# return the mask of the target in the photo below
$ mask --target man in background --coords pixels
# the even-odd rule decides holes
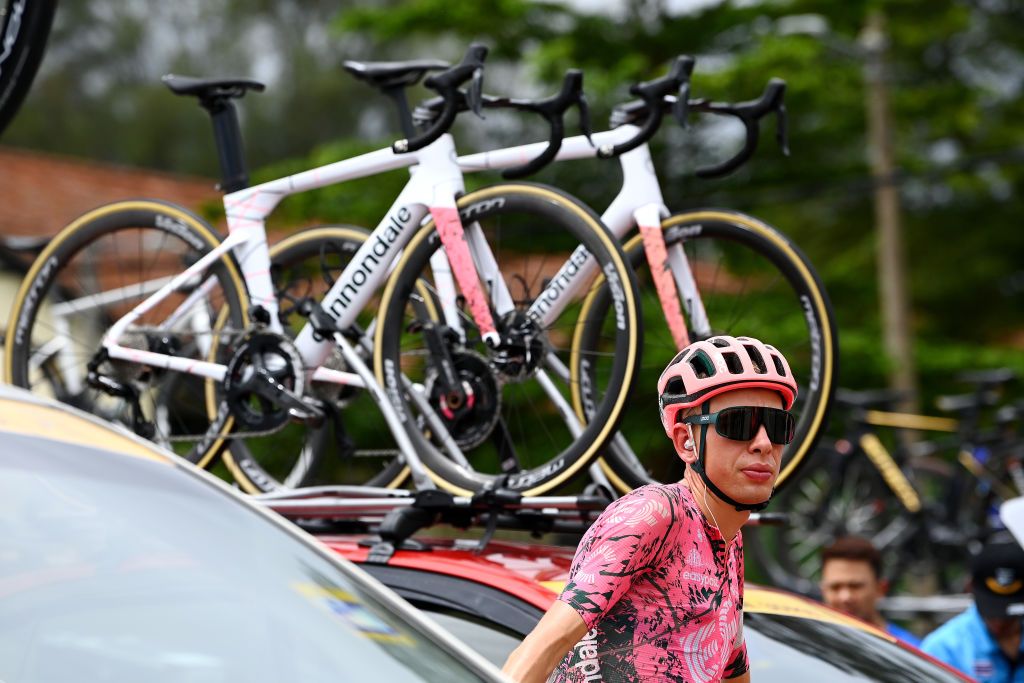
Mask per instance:
[[[868,539],[855,536],[845,536],[837,539],[823,551],[820,587],[824,602],[831,607],[861,619],[912,645],[919,647],[921,642],[914,634],[884,619],[877,608],[878,601],[888,593],[888,581],[881,577],[881,555]]]
[[[989,541],[971,561],[971,589],[975,604],[927,636],[923,641],[922,650],[983,683],[1024,683],[1024,662],[1022,658],[1022,619],[1024,615],[1024,551],[1016,541],[1002,539]]]

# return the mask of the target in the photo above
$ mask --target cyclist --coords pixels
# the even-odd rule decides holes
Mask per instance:
[[[742,627],[743,559],[740,529],[752,511],[763,509],[769,503],[780,468],[782,447],[792,440],[795,421],[789,412],[798,389],[788,364],[779,351],[753,338],[718,336],[689,345],[668,364],[657,383],[662,424],[686,470],[681,483],[645,485],[614,502],[600,516],[580,542],[567,583],[559,599],[506,662],[504,670],[514,682],[533,683],[548,679],[562,683],[681,680],[699,682],[750,679]]]

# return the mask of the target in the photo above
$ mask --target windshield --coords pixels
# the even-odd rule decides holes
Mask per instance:
[[[177,468],[141,458],[114,456],[83,447],[3,433],[4,446],[0,455],[0,650],[0,681],[64,682],[78,680],[99,680],[125,683],[199,681],[204,683],[301,681],[305,683],[377,680],[395,682],[484,680],[335,563],[252,510]]]
[[[751,678],[759,683],[790,683],[827,681],[831,683],[874,681],[889,683],[954,682],[962,680],[946,670],[899,646],[870,633],[853,628],[805,618],[750,612],[744,614],[744,633],[751,665]]]

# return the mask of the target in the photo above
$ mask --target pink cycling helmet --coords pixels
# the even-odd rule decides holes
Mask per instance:
[[[664,428],[669,436],[681,410],[702,404],[714,396],[732,390],[747,388],[764,388],[779,392],[783,399],[785,409],[791,409],[797,394],[797,384],[786,360],[777,349],[752,338],[721,335],[691,344],[675,356],[662,373],[658,381],[659,407]]]

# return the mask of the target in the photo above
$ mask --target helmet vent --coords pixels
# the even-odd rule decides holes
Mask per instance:
[[[665,387],[664,394],[667,395],[669,394],[680,395],[685,393],[685,385],[683,381],[680,377],[674,377],[668,381]]]
[[[730,346],[730,342],[728,340],[718,337],[707,340],[715,346],[719,348],[727,348]]]
[[[698,379],[704,379],[715,375],[715,365],[704,351],[700,350],[688,361]]]
[[[778,356],[773,354],[772,356],[772,360],[775,366],[777,373],[782,376],[787,376],[781,360]]]
[[[754,345],[743,345],[754,367],[755,371],[759,374],[767,374],[767,369],[763,358],[759,350]]]
[[[722,355],[725,362],[731,374],[742,374],[743,370],[742,364],[736,353],[732,352],[724,352]]]

